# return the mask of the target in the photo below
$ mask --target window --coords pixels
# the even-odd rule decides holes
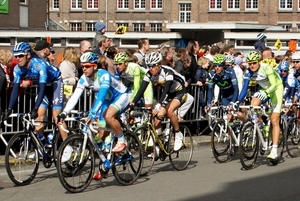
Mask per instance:
[[[278,24],[282,26],[282,28],[283,28],[288,31],[292,31],[292,24]]]
[[[279,8],[280,10],[285,9],[292,10],[292,0],[280,0],[279,4]]]
[[[82,31],[82,23],[81,22],[79,23],[70,23],[70,30],[73,31]]]
[[[300,9],[300,0],[298,0],[298,9]]]
[[[87,8],[89,9],[98,8],[98,0],[87,0]]]
[[[258,7],[258,0],[246,0],[246,10],[252,9],[256,9],[257,11]]]
[[[179,21],[182,22],[190,22],[191,20],[191,4],[189,3],[181,3],[183,4],[179,4]]]
[[[297,32],[300,32],[300,24],[297,24]]]
[[[139,9],[143,8],[144,10],[145,6],[145,0],[135,0],[134,8]]]
[[[145,24],[143,23],[135,23],[133,24],[133,28],[134,30],[132,31],[145,31]]]
[[[20,0],[19,2],[22,4],[26,4],[27,3],[26,0]]]
[[[235,9],[239,9],[240,7],[240,0],[227,0],[228,6],[227,4],[227,8],[231,10]]]
[[[216,9],[221,10],[222,8],[222,0],[210,0],[210,9]]]
[[[126,26],[128,28],[129,24],[127,23],[117,23],[117,25],[116,23],[117,27],[122,26]],[[127,30],[128,30],[129,29],[127,29]]]
[[[74,9],[78,8],[82,8],[82,0],[72,0],[71,4],[71,8]]]
[[[128,1],[130,0],[118,0],[118,5],[117,5],[119,10],[120,9],[128,8],[129,2]]]
[[[150,31],[156,31],[161,32],[162,30],[162,23],[150,23]]]
[[[59,0],[53,0],[52,3],[53,3],[52,8],[55,9],[59,9]]]
[[[150,8],[153,9],[161,9],[162,7],[162,0],[151,0],[151,3]]]
[[[94,22],[92,23],[88,22],[87,24],[86,22],[86,31],[95,31],[95,23]]]

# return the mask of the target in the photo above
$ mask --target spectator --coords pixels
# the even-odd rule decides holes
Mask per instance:
[[[91,50],[93,49],[91,43],[87,40],[82,40],[79,45],[80,53],[81,56],[86,50]],[[79,64],[77,68],[78,72],[78,77],[82,77],[81,76],[83,73],[81,65]]]
[[[97,45],[98,44],[96,48],[95,47],[94,52],[98,55],[103,55],[105,56],[107,50],[110,46],[110,41],[106,36],[102,35],[98,35],[96,38],[97,43],[98,41]]]
[[[61,72],[61,76],[63,80],[64,86],[64,103],[66,103],[71,96],[73,91],[73,89],[77,82],[79,77],[78,76],[78,72],[77,67],[79,64],[79,55],[74,47],[66,47],[64,50],[63,57],[63,61],[60,63],[58,68],[59,68]]]
[[[119,49],[118,48],[114,46],[115,47],[109,47],[107,51],[106,58],[107,68],[108,72],[112,75],[115,75],[115,72],[117,68],[116,65],[115,65],[113,60],[114,60],[115,55],[119,53]]]
[[[53,45],[52,43],[48,43],[48,42],[43,40],[39,40],[36,44],[34,50],[36,55],[33,55],[33,57],[39,58],[45,60],[47,60],[47,58],[50,54],[50,49]]]
[[[191,61],[190,70],[193,76],[194,74],[195,76],[196,72],[198,66],[197,64],[198,56],[197,56],[199,49],[199,45],[197,41],[193,40],[192,40],[190,41],[189,41],[186,49],[188,50],[188,53],[191,57]],[[195,79],[193,77],[192,79],[192,83],[195,83]]]
[[[98,22],[96,23],[95,24],[95,29],[96,33],[94,38],[92,44],[94,48],[98,47],[98,45],[99,41],[97,41],[99,36],[101,36],[105,34],[106,29],[106,25],[102,22]]]
[[[4,103],[5,103],[5,100],[3,100],[7,97],[3,96],[3,94],[5,92],[6,87],[8,87],[12,81],[10,77],[10,67],[12,63],[13,55],[10,51],[7,51],[3,49],[1,49],[0,52],[0,93],[2,94],[3,99],[1,97],[1,111],[4,111],[5,107],[6,107]]]
[[[212,45],[214,46],[211,46],[210,50],[210,54],[206,55],[206,57],[210,59],[211,63],[212,63],[214,56],[220,53],[220,48],[216,45]]]
[[[174,50],[170,47],[167,47],[162,45],[159,49],[160,54],[161,52],[162,58],[161,64],[164,65],[169,66],[173,68],[174,68],[173,58],[174,54]]]
[[[266,38],[267,38],[263,33],[259,33],[257,36],[257,40],[258,39],[254,44],[254,46],[255,50],[259,51],[261,54],[263,51],[266,47],[265,42],[266,42]]]
[[[50,49],[50,53],[47,58],[48,62],[53,65],[54,65],[55,61],[55,55],[56,57],[55,50],[52,46]]]
[[[222,52],[222,54],[227,55],[230,54],[228,55],[233,55],[234,49],[234,44],[225,44],[221,52]]]
[[[184,48],[179,48],[176,55],[177,57],[177,61],[175,63],[174,67],[175,71],[177,69],[183,69],[184,67],[184,65],[181,59],[184,55],[188,55],[188,53],[186,49]]]
[[[139,55],[142,55],[143,59],[143,62],[140,62],[144,68],[148,69],[147,65],[145,63],[145,56],[147,52],[150,48],[150,44],[148,39],[146,38],[143,38],[139,39],[137,43],[138,47],[138,51],[135,53],[133,54],[139,58]]]

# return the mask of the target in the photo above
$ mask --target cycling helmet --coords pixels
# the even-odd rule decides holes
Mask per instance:
[[[216,65],[224,66],[225,58],[226,57],[222,54],[216,54],[218,55],[214,56],[213,60],[213,64]]]
[[[31,44],[29,44],[25,42],[19,42],[21,43],[17,43],[13,48],[12,51],[15,56],[20,55],[25,55],[30,54],[32,53],[32,49],[30,45]]]
[[[246,62],[257,61],[259,61],[261,57],[260,53],[257,52],[257,51],[253,51],[249,53],[248,54],[246,60]]]
[[[285,61],[283,61],[279,63],[278,68],[280,71],[287,71],[288,70],[290,65],[289,62]]]
[[[129,58],[129,57],[126,52],[123,52],[116,54],[114,58],[114,63],[117,64],[123,63],[127,61]]]
[[[296,53],[295,51],[292,55],[292,60],[300,60],[300,53],[298,50]]]
[[[160,53],[156,52],[152,52],[148,54],[145,56],[145,63],[148,65],[154,65],[159,63],[159,61],[160,63],[162,59],[162,55]]]
[[[234,57],[231,55],[227,54],[225,57],[225,63],[235,64],[234,63]]]
[[[88,52],[83,53],[80,58],[80,62],[83,63],[98,63],[98,58],[97,54],[91,51],[86,51]]]

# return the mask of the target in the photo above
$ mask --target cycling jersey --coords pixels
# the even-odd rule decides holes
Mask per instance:
[[[167,66],[162,65],[157,75],[151,75],[150,71],[148,70],[144,77],[141,88],[140,89],[137,94],[134,98],[133,102],[136,104],[139,100],[150,82],[155,86],[159,85],[164,87],[163,90],[162,94],[158,102],[159,103],[161,103],[167,99],[167,94],[171,94],[178,93],[176,94],[182,93],[186,93],[185,82],[185,78],[177,72],[172,68]]]
[[[268,65],[269,64],[260,63],[260,65],[259,69],[255,72],[251,71],[249,67],[245,74],[244,79],[244,83],[242,91],[239,96],[238,101],[242,101],[245,97],[247,93],[248,87],[250,80],[256,80],[257,84],[262,88],[261,91],[264,91],[270,96],[273,110],[273,112],[279,112],[280,114],[283,96],[283,86],[282,81],[279,75],[272,66]]]
[[[294,96],[296,91],[295,90],[298,85],[298,80],[293,76],[288,76],[288,75],[284,77],[283,77],[281,73],[280,76],[282,80],[284,87],[284,93],[283,97],[286,101],[288,99],[292,99]]]
[[[137,64],[132,62],[129,62],[127,67],[125,71],[120,73],[116,68],[115,76],[120,79],[122,79],[122,83],[129,89],[129,99],[131,102],[136,95],[138,91],[141,87],[142,81],[147,71],[145,68],[141,67]],[[144,93],[144,97],[146,105],[147,104],[152,104],[153,102],[153,93],[152,84],[149,84],[146,89]]]
[[[208,75],[208,84],[207,99],[207,103],[210,104],[213,98],[213,91],[215,84],[221,89],[220,91],[222,94],[222,99],[226,100],[227,101],[222,104],[229,105],[228,101],[231,102],[235,102],[237,99],[239,90],[238,89],[237,81],[235,73],[233,69],[231,68],[223,67],[223,73],[222,75],[218,75],[215,70],[210,71]]]
[[[92,88],[95,92],[96,99],[94,102],[92,107],[89,112],[89,118],[94,121],[97,115],[99,119],[99,124],[105,124],[106,126],[103,116],[104,112],[108,106],[113,106],[118,111],[122,111],[129,103],[127,91],[127,88],[121,83],[113,76],[104,69],[98,69],[94,80],[84,75],[81,76],[79,80],[75,90],[64,109],[65,112],[68,113],[74,108],[78,101],[85,88]]]
[[[41,104],[43,100],[45,94],[45,90],[46,84],[51,84],[56,83],[57,85],[52,96],[59,99],[53,102],[56,109],[62,109],[63,99],[63,95],[62,84],[61,74],[59,70],[48,62],[44,60],[37,58],[31,58],[28,68],[22,67],[16,65],[13,72],[14,76],[14,84],[9,105],[9,108],[13,108],[14,104],[17,99],[18,93],[20,86],[21,80],[32,80],[33,84],[38,85],[38,93],[35,104],[35,108],[38,108]]]

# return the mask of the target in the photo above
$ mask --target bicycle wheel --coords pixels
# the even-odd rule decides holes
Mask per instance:
[[[256,161],[258,156],[259,144],[259,140],[257,132],[256,133],[254,136],[254,124],[252,123],[248,123],[244,125],[242,130],[240,134],[239,150],[240,156],[240,161],[244,169],[245,168],[247,170],[251,169],[256,165]]]
[[[58,176],[61,183],[64,188],[69,192],[76,193],[84,191],[89,185],[92,180],[92,177],[94,173],[95,165],[94,153],[92,144],[88,141],[84,150],[82,151],[83,147],[84,135],[75,134],[69,136],[61,145],[58,152],[57,160],[57,164]],[[70,156],[69,160],[67,160],[66,156]]]
[[[5,157],[5,162],[6,170],[10,179],[18,186],[22,186],[30,184],[35,178],[38,171],[39,165],[39,158],[38,153],[37,146],[32,138],[29,133],[16,133],[10,140],[6,148]]]
[[[182,124],[180,124],[179,127],[183,135],[183,144],[181,148],[178,151],[174,151],[173,149],[175,142],[175,137],[169,137],[169,154],[170,152],[169,158],[172,165],[174,169],[178,171],[185,170],[189,164],[191,160],[193,153],[193,142],[192,135],[189,129],[186,125]]]
[[[138,138],[133,132],[129,131],[125,131],[124,134],[125,137],[127,142],[127,145],[126,150],[120,153],[114,153],[113,158],[114,164],[112,167],[112,171],[116,179],[120,184],[125,185],[130,185],[134,183],[136,181],[140,174],[142,169],[143,163],[143,155],[142,146]]]
[[[286,133],[285,136],[286,150],[290,157],[294,158],[299,156],[300,154],[299,149],[300,135],[299,131],[300,132],[298,125],[299,123],[297,118],[293,118],[291,119],[290,119],[287,125]]]
[[[143,164],[140,176],[146,176],[151,170],[154,164],[155,159],[156,155],[155,143],[155,139],[151,129],[148,129],[147,126],[143,126],[135,130],[135,132],[139,139],[141,143],[143,151]]]
[[[231,146],[232,144],[230,135],[228,133],[229,128],[228,127],[225,127],[225,121],[222,119],[220,119],[216,121],[213,128],[211,136],[211,147],[214,157],[218,163],[224,163],[230,160],[231,158]]]

